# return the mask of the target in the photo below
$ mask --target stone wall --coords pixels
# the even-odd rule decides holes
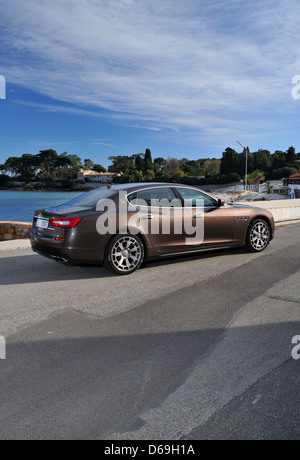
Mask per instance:
[[[292,200],[287,199],[287,200],[258,201],[252,202],[238,202],[238,204],[244,204],[250,206],[260,207],[268,210],[272,213],[274,217],[275,223],[288,222],[296,221],[300,220],[300,199],[296,199]]]
[[[29,238],[30,233],[32,225],[31,223],[25,222],[16,222],[0,221],[0,241],[9,240],[20,239],[24,239]]]

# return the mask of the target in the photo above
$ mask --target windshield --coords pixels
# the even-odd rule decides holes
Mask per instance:
[[[95,207],[97,204],[99,200],[110,198],[114,195],[115,195],[115,191],[114,190],[110,190],[105,187],[87,192],[84,193],[65,203],[64,204],[63,206],[67,205],[74,206],[91,207]]]

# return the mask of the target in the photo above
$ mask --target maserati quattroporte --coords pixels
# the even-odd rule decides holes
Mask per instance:
[[[34,215],[31,236],[31,243],[33,251],[66,264],[96,264],[103,265],[111,271],[120,275],[130,274],[139,268],[143,261],[173,255],[192,253],[205,250],[232,247],[242,247],[251,252],[259,252],[265,249],[274,236],[274,220],[272,214],[267,210],[246,205],[226,204],[196,187],[177,184],[155,183],[136,183],[101,187],[85,193],[59,206],[36,211]]]

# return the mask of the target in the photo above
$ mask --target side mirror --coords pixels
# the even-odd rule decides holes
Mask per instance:
[[[225,205],[225,200],[218,199],[218,207],[221,207]]]

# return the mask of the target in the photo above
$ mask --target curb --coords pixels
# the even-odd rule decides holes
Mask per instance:
[[[15,250],[20,249],[29,249],[31,248],[31,244],[29,239],[18,239],[14,240],[2,241],[0,243],[0,252]]]
[[[275,222],[275,228],[277,228],[281,227],[295,224],[299,224],[300,222],[300,220],[298,219],[294,219],[296,220],[284,221]]]

